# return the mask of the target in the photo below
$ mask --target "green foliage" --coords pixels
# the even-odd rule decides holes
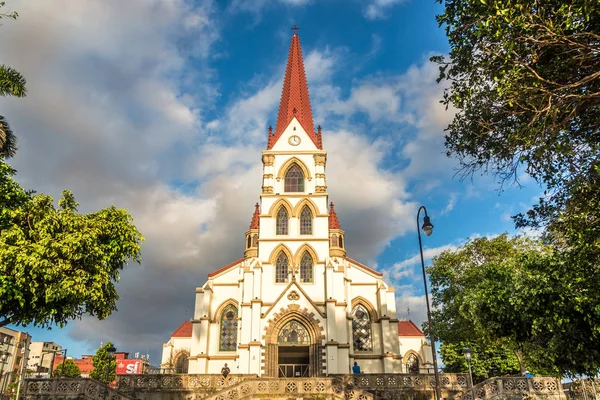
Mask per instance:
[[[67,358],[63,363],[59,364],[53,372],[52,376],[55,377],[79,378],[81,374],[80,370],[73,360]]]
[[[600,296],[597,289],[600,285],[600,276],[596,267],[581,259],[573,263],[573,253],[554,249],[534,240],[521,237],[510,238],[505,234],[493,239],[482,238],[471,240],[456,251],[445,252],[434,258],[429,269],[434,309],[433,313],[435,334],[446,345],[472,344],[475,349],[504,349],[514,352],[529,369],[541,374],[568,374],[592,373],[600,368]]]
[[[474,382],[477,383],[495,376],[500,376],[508,374],[513,375],[520,373],[520,367],[519,362],[515,354],[511,350],[497,346],[479,347],[475,347],[471,346],[472,352],[471,366]],[[458,343],[443,343],[440,347],[440,352],[444,365],[444,371],[450,373],[468,373],[468,365],[463,354],[463,349],[471,345],[466,342],[460,342]]]
[[[25,79],[17,70],[5,65],[0,65],[0,96],[8,96],[25,97],[27,92]],[[15,155],[17,148],[17,143],[16,138],[10,126],[4,117],[0,115],[0,158],[9,158]],[[0,19],[5,18],[16,20],[18,16],[18,12],[12,12],[8,13],[0,12]],[[5,2],[0,2],[0,8],[5,7]]]
[[[93,363],[94,369],[90,373],[90,377],[97,380],[102,382],[107,383],[113,382],[116,378],[116,361],[115,357],[110,357],[108,353],[108,348],[112,346],[112,342],[107,342],[97,350],[96,354],[93,358]]]
[[[569,235],[561,224],[572,225],[583,219],[595,226],[595,233],[599,232],[600,211],[598,199],[600,180],[600,56],[600,3],[596,0],[542,1],[520,0],[502,1],[480,0],[444,0],[445,12],[437,17],[439,24],[445,27],[450,46],[450,61],[440,56],[431,58],[440,65],[440,79],[451,83],[442,101],[458,110],[446,137],[447,154],[460,160],[465,177],[479,171],[494,173],[501,181],[518,180],[520,167],[548,190],[537,205],[516,220],[518,226],[547,227],[553,236]],[[597,234],[589,243],[597,247],[600,243]]]
[[[77,205],[72,192],[64,191],[56,209],[50,196],[25,191],[13,178],[15,171],[0,160],[0,315],[4,318],[0,322],[0,327],[9,323],[18,325],[33,324],[37,326],[48,327],[54,324],[64,326],[68,320],[79,318],[86,313],[104,320],[116,308],[117,294],[114,284],[119,280],[120,272],[129,260],[140,263],[140,244],[143,238],[134,225],[131,216],[125,211],[112,206],[90,214],[78,214]]]

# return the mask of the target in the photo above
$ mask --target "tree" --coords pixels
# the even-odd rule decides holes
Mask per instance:
[[[474,383],[477,383],[492,377],[508,374],[516,374],[520,372],[520,367],[518,359],[511,350],[497,346],[488,346],[484,348],[479,346],[473,346],[467,342],[460,342],[456,343],[442,343],[440,347],[440,352],[444,365],[444,372],[451,373],[468,373],[468,365],[462,352],[464,348],[471,347],[473,351],[472,355],[471,364]]]
[[[57,366],[53,372],[53,377],[61,377],[78,378],[81,376],[81,372],[79,368],[72,359],[68,359],[61,363]]]
[[[5,65],[0,65],[0,96],[8,96],[25,97],[27,92],[25,78],[18,72],[12,68]],[[17,143],[16,138],[5,117],[0,115],[0,157],[7,158],[14,156],[17,149]],[[7,13],[0,12],[0,19],[6,18],[15,20],[18,16],[17,12]],[[5,2],[0,2],[0,8],[5,7]]]
[[[588,274],[586,278],[580,268],[591,268],[583,262],[573,265],[570,253],[564,253],[535,240],[522,237],[510,238],[505,234],[493,239],[480,238],[469,241],[456,251],[447,251],[434,258],[429,269],[434,309],[433,313],[435,336],[446,345],[462,345],[469,342],[476,349],[506,349],[514,352],[521,364],[521,370],[527,368],[543,374],[592,374],[600,368],[600,296],[597,289],[600,285],[599,274]]]
[[[116,302],[119,298],[114,285],[120,278],[120,272],[129,261],[141,262],[141,243],[144,239],[134,225],[132,218],[126,211],[113,206],[88,214],[78,214],[77,209],[78,204],[70,191],[64,191],[56,209],[51,196],[25,191],[13,178],[16,171],[0,160],[0,264],[0,327],[9,324],[23,325],[28,324],[45,327],[56,324],[62,327],[70,320],[89,314],[103,320],[116,309]]]
[[[116,379],[116,361],[115,357],[110,357],[108,353],[108,349],[112,346],[112,342],[107,342],[97,350],[96,354],[93,358],[93,365],[94,369],[90,373],[90,377],[97,380],[108,384]]]
[[[464,178],[478,171],[493,173],[503,183],[508,180],[517,182],[521,168],[547,189],[542,199],[525,214],[516,217],[517,226],[547,227],[550,235],[560,246],[573,232],[572,227],[584,220],[596,234],[586,238],[592,246],[600,246],[600,210],[597,196],[600,192],[600,56],[600,3],[596,0],[561,0],[557,1],[525,0],[502,1],[482,0],[444,0],[445,12],[437,17],[440,26],[445,26],[450,46],[450,61],[440,56],[431,58],[441,66],[439,80],[447,80],[451,85],[444,95],[443,102],[456,108],[457,112],[446,134],[447,155],[459,158]]]

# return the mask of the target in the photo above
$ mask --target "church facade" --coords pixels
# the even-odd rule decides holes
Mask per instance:
[[[263,172],[262,191],[246,235],[243,257],[209,274],[207,282],[197,289],[193,319],[182,324],[163,347],[162,368],[166,371],[200,374],[219,373],[226,362],[232,374],[254,374],[272,377],[300,377],[350,373],[355,361],[365,373],[423,372],[431,363],[431,349],[421,331],[412,322],[397,320],[394,288],[384,281],[382,274],[347,256],[344,233],[327,192],[326,166],[327,152],[323,149],[321,127],[315,130],[298,34],[294,32],[291,42],[279,111],[275,130],[269,129],[267,147],[262,154]]]

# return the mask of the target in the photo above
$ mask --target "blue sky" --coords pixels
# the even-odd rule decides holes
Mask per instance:
[[[490,236],[514,229],[509,216],[526,209],[541,191],[535,183],[523,176],[524,189],[507,186],[501,194],[493,177],[475,175],[472,180],[460,181],[455,175],[457,162],[444,156],[443,131],[453,114],[438,103],[444,86],[436,84],[437,68],[427,58],[448,52],[446,38],[434,19],[442,7],[432,0],[323,0],[239,1],[131,0],[125,3],[110,0],[36,2],[13,0],[7,5],[20,13],[19,21],[3,23],[0,39],[2,62],[18,69],[27,77],[29,93],[26,99],[0,99],[1,105],[20,141],[20,151],[12,161],[24,186],[57,196],[63,188],[72,189],[86,212],[112,204],[129,210],[147,239],[143,249],[144,264],[127,267],[119,284],[119,311],[103,322],[88,318],[73,322],[66,329],[48,331],[27,327],[35,340],[57,341],[74,356],[93,353],[101,341],[112,340],[121,351],[150,353],[155,365],[162,345],[193,308],[194,288],[205,283],[206,274],[240,257],[244,243],[244,234],[259,196],[261,169],[260,152],[266,145],[267,127],[275,122],[292,25],[299,25],[315,124],[323,126],[323,144],[328,153],[328,190],[346,234],[348,256],[381,270],[396,288],[399,315],[421,323],[425,316],[415,223],[417,206],[425,204],[435,226],[434,235],[423,239],[427,258],[465,242],[469,237]]]

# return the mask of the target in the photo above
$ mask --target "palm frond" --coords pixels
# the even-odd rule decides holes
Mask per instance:
[[[26,86],[26,79],[17,71],[11,67],[4,65],[0,65],[0,96],[8,96],[25,97],[27,92]]]
[[[10,127],[10,126],[3,116],[0,115],[0,157],[7,158],[13,157],[16,153],[17,148],[17,140]]]

